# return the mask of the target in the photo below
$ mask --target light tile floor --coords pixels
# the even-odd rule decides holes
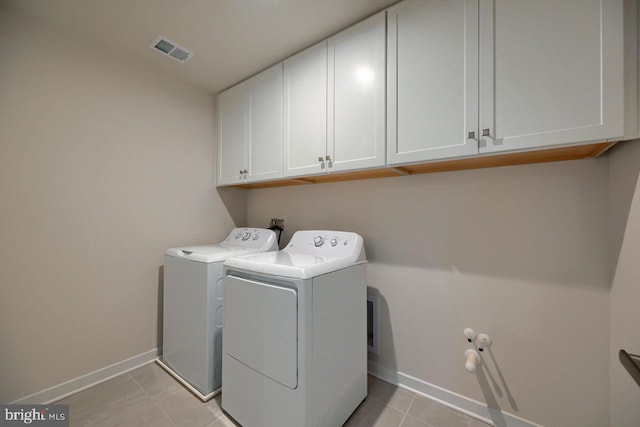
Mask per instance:
[[[110,427],[140,427],[144,426],[163,427],[187,426],[192,427],[227,427],[238,426],[221,409],[220,395],[206,403],[200,401],[155,363],[151,363],[64,399],[56,403],[70,405],[70,425],[74,427],[87,426]],[[344,425],[350,427],[486,427],[486,424],[451,409],[437,402],[369,376],[368,396]]]

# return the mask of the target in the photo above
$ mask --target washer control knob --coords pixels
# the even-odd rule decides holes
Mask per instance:
[[[235,236],[235,239],[239,239],[240,238],[242,234],[241,233],[237,233]]]
[[[319,247],[323,245],[325,240],[325,238],[321,236],[317,236],[315,237],[314,238],[314,245],[317,247]]]
[[[243,232],[242,235],[242,240],[245,241],[249,239],[251,235],[251,233],[249,232]]]
[[[260,235],[258,234],[254,234],[253,239],[254,241],[259,239],[260,237]]]
[[[330,242],[331,246],[333,247],[337,246],[338,242],[338,239],[336,238],[332,238]]]

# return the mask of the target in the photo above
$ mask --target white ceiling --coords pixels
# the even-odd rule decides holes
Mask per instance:
[[[383,9],[398,0],[0,0],[3,3],[56,26],[79,37],[119,50],[125,57],[133,58],[181,80],[189,82],[211,92],[216,93],[372,14]],[[195,53],[194,57],[183,65],[147,47],[159,35],[166,37],[181,46]]]

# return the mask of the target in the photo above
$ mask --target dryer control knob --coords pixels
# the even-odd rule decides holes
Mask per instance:
[[[336,247],[338,243],[338,239],[336,238],[332,238],[330,242],[331,246]]]
[[[323,245],[325,240],[324,237],[320,236],[316,236],[314,239],[314,243],[316,247],[319,247]]]
[[[260,235],[258,234],[254,234],[253,239],[254,241],[259,239],[260,237]]]
[[[244,232],[242,235],[242,240],[245,241],[249,239],[251,235],[252,234],[248,232]]]

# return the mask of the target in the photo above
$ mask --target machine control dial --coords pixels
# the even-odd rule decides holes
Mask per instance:
[[[253,239],[254,241],[259,239],[260,237],[260,235],[258,234],[254,234]]]
[[[243,232],[242,235],[242,240],[245,241],[249,239],[251,235],[251,233],[249,232]]]
[[[318,236],[314,237],[314,244],[316,247],[320,247],[324,244],[325,238],[321,236]]]
[[[338,242],[338,238],[335,237],[331,239],[330,243],[332,247],[333,247],[337,246]]]
[[[237,233],[235,236],[235,239],[239,239],[242,235],[241,233]]]

